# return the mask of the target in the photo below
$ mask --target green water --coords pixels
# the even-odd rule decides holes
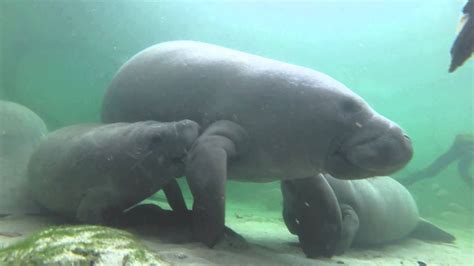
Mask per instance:
[[[410,134],[416,154],[410,164],[393,176],[402,177],[424,167],[450,146],[455,136],[460,133],[474,133],[474,83],[473,78],[474,60],[469,61],[454,73],[447,73],[450,59],[449,51],[455,35],[464,0],[362,1],[302,1],[296,2],[246,1],[27,1],[0,0],[0,97],[23,104],[39,114],[51,130],[75,123],[98,121],[102,96],[115,72],[133,54],[153,44],[168,40],[188,39],[212,43],[315,69],[329,75],[342,82],[364,98],[375,110],[401,125]],[[473,191],[459,178],[454,164],[432,179],[420,182],[410,187],[423,215],[463,228],[473,228]],[[254,185],[229,183],[229,204],[261,205],[261,210],[280,211],[279,184],[260,184]]]

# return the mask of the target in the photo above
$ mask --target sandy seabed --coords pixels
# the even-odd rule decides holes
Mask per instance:
[[[227,225],[245,237],[251,247],[244,249],[238,249],[225,246],[210,249],[199,243],[192,243],[172,244],[162,239],[159,234],[146,233],[139,230],[131,230],[141,241],[164,260],[176,265],[281,265],[474,265],[474,228],[466,229],[448,227],[441,221],[435,221],[458,238],[454,244],[442,244],[425,242],[415,239],[406,239],[396,243],[362,249],[356,248],[350,250],[341,256],[336,256],[330,259],[307,259],[296,244],[298,238],[290,234],[282,221],[280,213],[250,209],[244,206],[234,205],[229,205],[227,209]],[[18,241],[39,230],[58,223],[53,217],[23,215],[0,218],[0,247],[4,247]]]

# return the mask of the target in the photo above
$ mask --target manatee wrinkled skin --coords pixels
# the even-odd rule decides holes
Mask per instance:
[[[165,189],[171,184],[171,189],[176,189],[175,178],[184,175],[184,160],[192,142],[198,137],[199,127],[194,121],[184,120],[179,122],[163,123],[147,121],[133,123],[93,124],[74,125],[60,129],[49,134],[32,156],[28,166],[29,183],[33,196],[41,205],[54,212],[69,218],[82,222],[96,224],[108,223],[120,215],[122,211],[140,202],[161,189]],[[178,208],[185,211],[184,199],[178,198]],[[173,191],[173,197],[182,197],[181,191]]]
[[[193,214],[193,226],[196,239],[212,247],[222,236],[224,229],[225,183],[227,178],[256,182],[262,182],[311,176],[321,172],[328,172],[338,178],[351,179],[388,174],[400,169],[411,159],[412,149],[410,141],[399,126],[373,111],[364,100],[342,84],[322,73],[309,69],[209,44],[191,41],[174,41],[159,44],[146,49],[133,57],[122,66],[112,81],[103,100],[102,121],[106,123],[140,121],[144,120],[171,121],[190,119],[200,124],[206,130],[197,140],[188,157],[186,175],[194,199]]]
[[[47,132],[46,125],[40,117],[28,108],[19,104],[7,101],[0,100],[0,201],[0,214],[10,214],[35,213],[40,210],[37,205],[31,198],[28,190],[27,181],[27,166],[29,158]]]

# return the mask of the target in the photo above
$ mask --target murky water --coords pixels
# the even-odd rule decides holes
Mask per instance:
[[[139,51],[156,43],[173,40],[193,40],[211,43],[318,70],[342,82],[362,97],[378,112],[396,122],[409,133],[414,147],[414,157],[406,167],[392,176],[400,180],[424,168],[449,149],[458,134],[474,134],[474,60],[469,61],[453,73],[448,73],[450,51],[465,0],[371,1],[305,1],[296,3],[276,1],[25,1],[3,0],[0,5],[0,99],[16,102],[29,108],[45,121],[49,131],[77,123],[99,122],[102,97],[115,73],[124,62]],[[408,187],[417,202],[421,215],[451,230],[462,244],[473,246],[474,205],[473,188],[459,175],[456,160],[431,178],[424,179]],[[260,184],[229,182],[227,186],[227,215],[235,223],[249,216],[262,217],[279,222],[282,202],[279,183]],[[179,181],[184,188],[190,208],[192,200],[184,179]],[[161,202],[164,198],[161,191],[152,199]],[[473,171],[472,161],[466,172],[472,177]]]

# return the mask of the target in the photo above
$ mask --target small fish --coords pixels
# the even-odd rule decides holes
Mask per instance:
[[[0,236],[9,237],[11,238],[15,237],[19,237],[23,235],[21,233],[13,232],[0,232]]]

